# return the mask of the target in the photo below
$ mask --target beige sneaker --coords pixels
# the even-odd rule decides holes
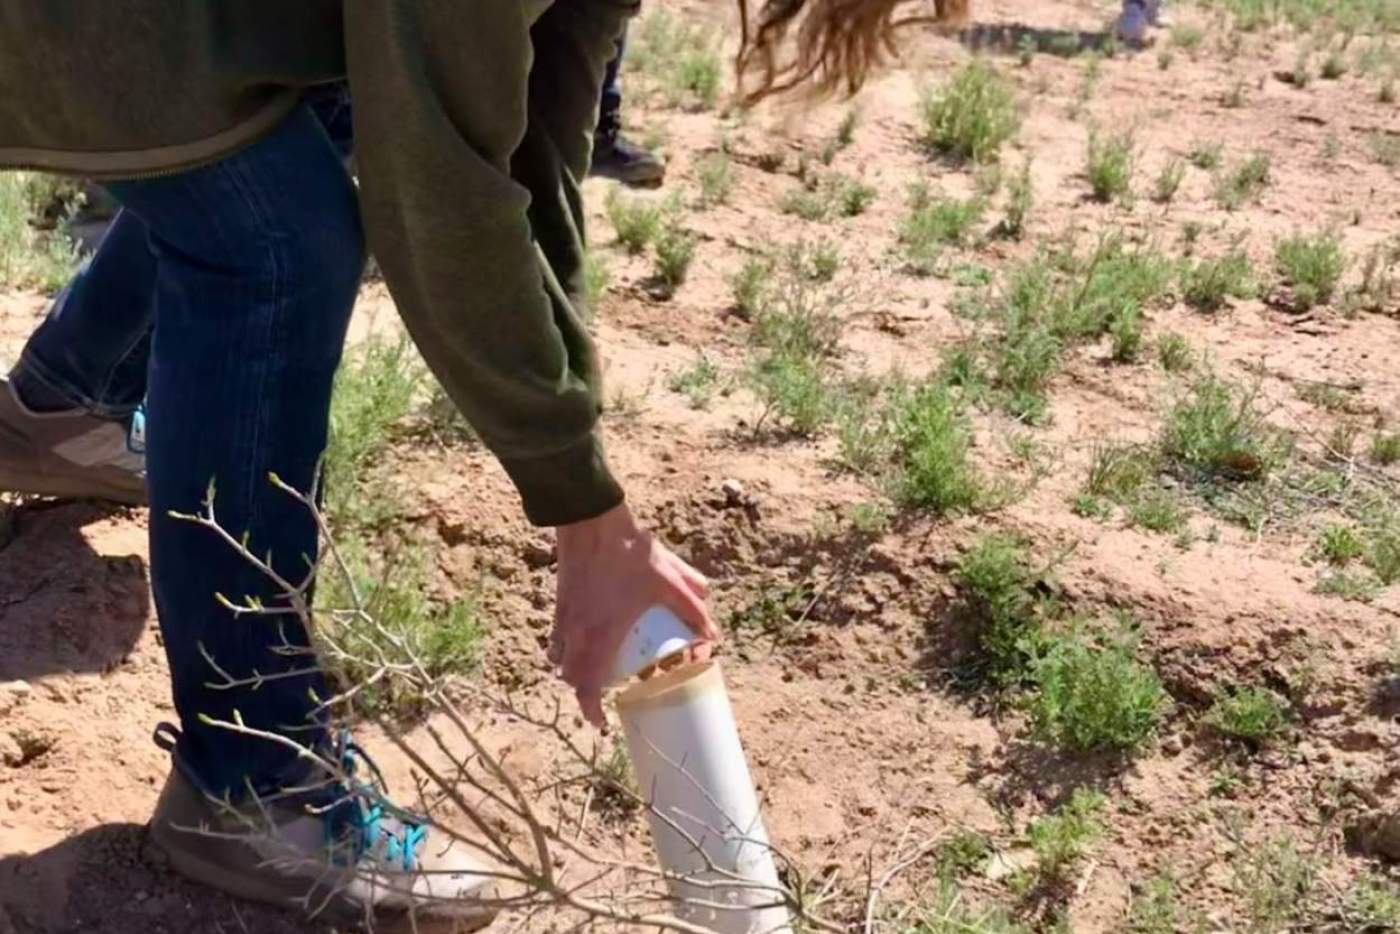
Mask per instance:
[[[18,396],[10,380],[0,377],[0,491],[58,497],[103,499],[130,505],[146,504],[145,460],[138,443],[133,444],[133,427],[91,415],[82,409],[45,414],[29,409]]]
[[[319,922],[335,925],[365,925],[374,932],[410,932],[425,934],[465,934],[490,924],[497,912],[497,890],[489,871],[464,845],[448,839],[430,839],[430,827],[385,801],[377,771],[358,748],[348,743],[342,748],[370,766],[377,783],[339,790],[334,808],[316,809],[286,800],[261,800],[235,806],[206,797],[176,769],[172,769],[150,825],[151,838],[177,873],[240,898],[302,911]]]

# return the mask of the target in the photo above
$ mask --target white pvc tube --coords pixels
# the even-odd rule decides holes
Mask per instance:
[[[781,897],[778,876],[719,665],[712,661],[686,665],[634,685],[618,697],[617,705],[640,793],[650,805],[648,815],[660,866],[678,877],[670,886],[678,917],[724,934],[789,934],[791,921]]]

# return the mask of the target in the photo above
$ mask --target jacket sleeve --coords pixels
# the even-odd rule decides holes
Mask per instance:
[[[626,0],[345,0],[345,22],[362,205],[367,236],[410,333],[431,369],[515,483],[532,523],[557,526],[596,516],[622,502],[622,490],[609,471],[597,427],[601,390],[596,355],[584,325],[582,202],[578,186],[587,165],[603,69],[633,4]]]

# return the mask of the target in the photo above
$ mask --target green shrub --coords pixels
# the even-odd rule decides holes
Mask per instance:
[[[1185,177],[1185,164],[1180,158],[1173,158],[1166,163],[1158,174],[1155,184],[1153,196],[1155,201],[1165,204],[1173,201]]]
[[[411,414],[427,373],[408,338],[403,335],[392,341],[374,336],[346,354],[336,377],[329,420],[328,444],[324,457],[325,512],[338,531],[380,524],[395,508],[394,498],[384,490],[372,489],[371,466],[381,458],[392,436],[391,430]]]
[[[1263,744],[1283,734],[1288,728],[1292,719],[1291,711],[1286,701],[1271,690],[1251,686],[1220,694],[1206,716],[1206,723],[1225,736],[1255,744]]]
[[[1064,879],[1069,869],[1082,858],[1104,833],[1101,815],[1106,801],[1101,793],[1082,788],[1076,790],[1071,798],[1056,814],[1042,818],[1031,825],[1028,834],[1037,858],[1037,868],[1042,876],[1049,879]]]
[[[1378,434],[1373,439],[1371,449],[1371,457],[1379,464],[1386,466],[1400,462],[1400,433],[1391,433],[1389,434]]]
[[[678,221],[672,220],[664,225],[655,242],[656,256],[655,269],[657,282],[666,296],[672,295],[686,279],[693,259],[697,243],[696,237],[681,226]]]
[[[758,358],[750,370],[750,380],[763,406],[763,411],[755,427],[756,432],[761,431],[770,420],[775,418],[789,431],[802,436],[813,436],[830,420],[834,411],[834,401],[828,370],[818,359],[781,351]]]
[[[1193,146],[1188,157],[1190,161],[1195,167],[1207,171],[1213,171],[1220,166],[1223,152],[1223,144],[1217,141],[1197,141]]]
[[[1216,180],[1215,195],[1217,201],[1224,209],[1232,211],[1237,210],[1247,204],[1258,200],[1269,183],[1271,176],[1271,162],[1266,154],[1258,153],[1243,162],[1230,172],[1219,175]]]
[[[1169,412],[1163,435],[1163,453],[1176,467],[1204,479],[1254,480],[1265,477],[1282,459],[1288,448],[1279,433],[1267,425],[1257,408],[1255,395],[1209,374],[1197,381]]]
[[[1346,261],[1339,242],[1332,233],[1319,233],[1312,235],[1297,235],[1284,240],[1277,245],[1275,254],[1277,269],[1291,288],[1294,306],[1302,310],[1330,302],[1346,265]]]
[[[1000,231],[1006,236],[1015,239],[1020,239],[1025,231],[1026,220],[1033,206],[1034,194],[1030,169],[1032,164],[1027,160],[1020,171],[1009,180],[1005,212]]]
[[[702,352],[691,366],[673,375],[668,382],[670,390],[686,395],[693,409],[706,409],[719,389],[720,377],[719,367],[707,356]]]
[[[1179,499],[1163,490],[1153,490],[1144,493],[1129,505],[1128,518],[1132,525],[1160,533],[1176,533],[1186,527],[1186,517]]]
[[[978,58],[959,69],[948,83],[936,91],[925,93],[921,107],[926,142],[935,151],[958,161],[988,162],[995,161],[1002,146],[1016,134],[1020,125],[1020,116],[1010,86],[990,63]]]
[[[966,243],[973,229],[980,221],[985,210],[985,202],[978,197],[963,201],[932,197],[926,187],[920,183],[912,192],[909,211],[900,230],[900,240],[903,245],[910,270],[919,275],[930,275],[935,271],[937,261],[945,246]]]
[[[730,280],[736,310],[746,319],[756,319],[764,312],[771,297],[773,268],[773,261],[766,257],[749,257],[741,268]]]
[[[716,152],[701,160],[697,168],[698,179],[701,188],[700,205],[705,208],[721,205],[728,203],[735,182],[732,161],[726,152]]]
[[[898,403],[894,421],[899,459],[897,497],[905,506],[927,510],[937,515],[971,511],[984,501],[987,491],[971,461],[972,434],[958,397],[947,387],[934,382],[909,393]]]
[[[1169,333],[1161,336],[1157,342],[1158,360],[1163,369],[1171,373],[1183,372],[1191,369],[1194,364],[1194,354],[1189,343],[1185,337],[1176,333]]]
[[[68,212],[68,207],[52,207],[63,195],[53,177],[32,173],[0,170],[0,287],[34,288],[46,293],[56,292],[64,287],[76,272],[79,261],[78,246],[58,229],[41,230],[40,226],[54,210]]]
[[[1039,650],[1045,606],[1038,592],[1040,577],[1031,567],[1023,544],[1016,539],[1002,535],[988,535],[979,540],[959,561],[953,577],[964,611],[975,625],[981,664],[991,682],[1003,686],[1018,684],[1025,679]]]
[[[625,195],[615,188],[607,197],[605,207],[609,220],[617,234],[618,240],[631,254],[641,254],[655,240],[662,230],[664,217],[664,206],[654,199]]]
[[[863,214],[875,200],[878,194],[875,188],[853,179],[841,178],[834,183],[835,199],[841,216],[852,217]]]
[[[1317,547],[1318,552],[1328,563],[1338,566],[1344,565],[1364,554],[1365,546],[1354,528],[1345,524],[1332,523],[1324,529],[1319,539]]]
[[[1242,251],[1235,250],[1221,257],[1183,263],[1180,275],[1180,284],[1183,300],[1192,307],[1202,312],[1213,313],[1224,307],[1229,298],[1245,299],[1254,296],[1255,287],[1252,267],[1248,258]]]
[[[358,711],[394,716],[419,713],[426,698],[416,693],[408,679],[371,679],[377,658],[390,665],[407,665],[416,660],[433,676],[471,673],[478,663],[484,633],[473,602],[463,599],[444,604],[429,599],[431,556],[424,546],[409,543],[376,561],[355,533],[338,534],[339,554],[351,576],[349,581],[335,569],[321,574],[316,595],[317,626],[341,650],[323,655],[321,662],[337,691],[359,685],[353,704]],[[364,610],[356,610],[356,594]]]
[[[1036,737],[1076,753],[1102,749],[1130,751],[1142,745],[1155,731],[1168,705],[1167,695],[1155,673],[1133,659],[1134,643],[1125,637],[1102,632],[1078,631],[1049,639],[1031,665],[1031,679],[1034,689],[1026,704]]]
[[[1130,131],[1104,139],[1096,131],[1090,133],[1086,155],[1086,173],[1094,198],[1101,202],[1126,199],[1131,194],[1131,184],[1136,158],[1134,137]]]

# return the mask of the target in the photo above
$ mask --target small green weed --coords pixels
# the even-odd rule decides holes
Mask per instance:
[[[1324,560],[1335,566],[1342,566],[1362,556],[1365,552],[1365,545],[1354,528],[1348,525],[1334,523],[1327,526],[1321,534],[1317,546],[1317,551]]]
[[[1029,673],[1038,648],[1047,607],[1039,592],[1043,576],[1032,569],[1025,547],[1018,539],[1002,535],[989,535],[980,539],[959,561],[954,576],[964,613],[976,626],[978,644],[985,675],[994,685],[1009,686],[1020,683]]]
[[[1192,165],[1199,169],[1207,171],[1213,171],[1221,165],[1223,150],[1223,144],[1218,141],[1197,141],[1193,145],[1188,157]]]
[[[716,152],[703,159],[696,168],[701,189],[700,204],[701,208],[708,208],[728,203],[735,181],[732,160],[726,152]]]
[[[828,218],[832,207],[830,191],[824,188],[810,189],[801,185],[784,195],[779,205],[781,212],[809,221],[823,221]]]
[[[1173,201],[1180,188],[1185,176],[1186,165],[1180,158],[1172,158],[1161,169],[1156,179],[1152,198],[1159,203],[1167,204]]]
[[[587,312],[590,317],[597,313],[610,285],[611,274],[606,261],[597,253],[590,251],[585,255],[584,270],[584,286],[587,305]]]
[[[1106,138],[1101,137],[1097,131],[1092,131],[1089,136],[1086,154],[1086,173],[1094,199],[1105,203],[1115,200],[1125,200],[1131,195],[1131,185],[1136,159],[1136,143],[1131,131]]]
[[[1400,930],[1400,891],[1393,882],[1383,877],[1371,875],[1361,878],[1353,887],[1346,900],[1348,912],[1352,915],[1358,930],[1379,932]]]
[[[1190,370],[1195,365],[1195,354],[1186,338],[1178,333],[1169,333],[1161,336],[1157,341],[1158,361],[1162,368],[1169,373],[1178,373]]]
[[[1194,263],[1187,261],[1182,264],[1180,275],[1180,285],[1183,302],[1202,312],[1213,313],[1224,307],[1230,298],[1247,299],[1255,294],[1254,272],[1248,256],[1242,250],[1234,250],[1224,256],[1202,259]]]
[[[1101,793],[1081,788],[1075,791],[1070,799],[1056,814],[1042,818],[1029,826],[1028,835],[1037,858],[1037,868],[1042,877],[1049,879],[1064,879],[1067,873],[1091,848],[1103,834],[1104,828],[1101,815],[1105,804],[1105,798]]]
[[[1293,840],[1286,836],[1266,840],[1263,844],[1241,845],[1234,865],[1235,887],[1245,902],[1251,930],[1265,934],[1282,934],[1295,929],[1296,924],[1310,913],[1310,906],[1321,868],[1318,858],[1301,853]]]
[[[1123,633],[1079,629],[1064,635],[1048,637],[1031,665],[1032,693],[1025,703],[1036,737],[1075,753],[1102,749],[1130,751],[1139,747],[1154,733],[1168,705],[1167,695],[1155,673],[1134,659],[1135,639]]]
[[[1306,310],[1318,304],[1325,304],[1331,300],[1346,266],[1346,259],[1337,237],[1328,231],[1310,235],[1300,234],[1281,241],[1276,247],[1275,258],[1277,270],[1290,287],[1294,306],[1300,310]]]
[[[980,222],[986,205],[979,197],[963,201],[932,197],[926,186],[919,184],[911,192],[910,209],[901,227],[900,239],[904,247],[910,270],[919,275],[930,275],[935,271],[938,258],[946,246],[963,244],[967,241],[974,226]]]
[[[1215,199],[1220,206],[1230,211],[1238,210],[1247,204],[1257,201],[1271,180],[1271,161],[1266,154],[1258,153],[1241,163],[1232,170],[1218,175],[1215,184]]]
[[[427,373],[406,335],[391,341],[372,336],[346,355],[336,377],[329,421],[329,438],[324,457],[325,512],[338,531],[380,524],[397,505],[387,491],[365,489],[372,482],[370,468],[388,447],[392,428],[410,415]]]
[[[432,675],[466,674],[473,670],[478,662],[484,632],[472,601],[460,600],[443,605],[428,598],[431,558],[428,549],[415,543],[404,544],[377,562],[357,534],[340,533],[336,544],[341,560],[350,573],[350,580],[340,573],[323,573],[316,595],[317,623],[341,650],[321,659],[333,685],[343,688],[362,686],[354,701],[359,710],[395,716],[418,713],[425,699],[409,686],[408,680],[370,678],[376,665],[361,658],[392,665],[406,665],[416,660]]]
[[[1193,52],[1198,49],[1205,37],[1204,30],[1199,27],[1191,24],[1182,24],[1172,27],[1170,35],[1171,45]]]
[[[1181,503],[1178,498],[1162,490],[1153,490],[1143,494],[1128,506],[1128,519],[1132,525],[1163,534],[1175,534],[1185,529],[1187,520]]]
[[[606,755],[599,755],[595,750],[595,758],[588,782],[594,804],[605,819],[618,820],[628,818],[643,807],[644,802],[639,793],[625,744],[620,740],[615,740]]]
[[[686,395],[693,409],[707,409],[720,387],[720,371],[718,366],[702,352],[693,364],[685,369],[674,374],[668,382],[670,390]]]
[[[1028,159],[1017,174],[1008,181],[1005,212],[1000,228],[1001,234],[1013,239],[1019,239],[1024,235],[1027,218],[1032,208],[1034,200],[1033,184],[1031,174],[1031,164]]]
[[[1128,934],[1205,934],[1207,920],[1197,912],[1182,906],[1177,891],[1178,884],[1176,878],[1168,872],[1163,872],[1140,887],[1135,886],[1129,912],[1127,927]]]
[[[1373,600],[1381,591],[1381,586],[1374,576],[1366,572],[1349,569],[1342,569],[1332,571],[1322,576],[1315,588],[1317,593],[1354,602],[1367,603]]]
[[[1378,434],[1373,438],[1370,451],[1371,458],[1377,463],[1383,466],[1388,466],[1400,462],[1400,433],[1392,433],[1388,434]]]
[[[777,419],[786,430],[801,436],[811,436],[817,433],[833,415],[835,402],[828,370],[819,360],[796,355],[790,352],[778,352],[760,358],[754,362],[750,372],[750,381],[764,408],[754,427],[755,434],[760,433],[770,421]]]
[[[1163,452],[1172,465],[1202,479],[1255,480],[1262,478],[1281,462],[1287,451],[1287,446],[1277,431],[1268,426],[1257,407],[1256,394],[1224,381],[1213,375],[1207,375],[1196,382],[1168,413],[1162,441]]]
[[[1286,700],[1271,690],[1250,686],[1246,686],[1220,694],[1206,716],[1205,722],[1224,736],[1244,741],[1255,746],[1262,745],[1282,736],[1292,723],[1292,713]]]
[[[991,841],[983,834],[969,830],[960,830],[941,845],[936,850],[937,871],[940,879],[954,880],[977,871],[992,856],[994,849]]]
[[[618,240],[631,254],[639,254],[645,251],[655,240],[662,230],[665,210],[664,205],[654,199],[625,195],[618,189],[613,189],[606,198],[605,207],[609,220],[617,234]]]
[[[842,177],[835,183],[835,199],[840,215],[846,217],[853,217],[863,214],[876,199],[878,194],[875,188],[857,180]]]
[[[925,93],[921,105],[925,142],[936,152],[958,161],[990,162],[996,159],[1002,146],[1017,133],[1021,118],[1010,86],[989,61],[978,58],[959,69],[944,87]]]
[[[994,907],[979,911],[965,901],[955,882],[942,879],[929,903],[916,909],[906,927],[901,928],[901,934],[1031,934],[1030,930],[1012,919],[1004,909]]]
[[[35,288],[46,293],[53,293],[64,287],[76,272],[79,261],[79,248],[59,229],[41,230],[52,205],[61,199],[53,177],[26,172],[0,171],[0,285],[16,288]],[[59,211],[66,213],[73,208],[60,206]]]
[[[1371,154],[1375,161],[1388,168],[1394,169],[1400,166],[1400,134],[1388,133],[1380,131],[1375,131],[1367,138]]]
[[[655,279],[663,296],[670,297],[685,282],[696,250],[697,238],[683,227],[675,217],[666,222],[655,240]]]
[[[941,515],[971,511],[986,501],[988,490],[971,461],[972,434],[958,396],[945,385],[933,383],[908,393],[899,401],[894,419],[894,426],[899,462],[896,497],[903,505]]]
[[[773,261],[766,257],[749,257],[741,268],[730,280],[735,309],[743,318],[752,320],[758,318],[766,308],[772,294]]]
[[[1400,307],[1400,237],[1374,245],[1366,254],[1361,266],[1360,282],[1347,293],[1344,303],[1346,312],[1351,315],[1363,312],[1387,313]]]

